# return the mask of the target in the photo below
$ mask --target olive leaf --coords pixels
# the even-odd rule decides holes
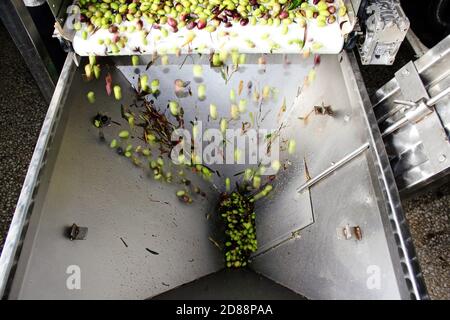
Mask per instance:
[[[304,1],[302,0],[292,0],[291,4],[289,5],[288,10],[292,10],[298,8],[301,4]]]

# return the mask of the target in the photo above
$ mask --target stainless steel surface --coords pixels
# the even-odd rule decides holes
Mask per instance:
[[[353,30],[357,24],[358,24],[358,20],[357,16],[360,9],[361,1],[362,0],[343,0],[344,3],[347,9],[347,13],[349,20],[350,24],[348,25],[351,26]],[[346,30],[347,32],[347,37],[349,34],[352,30]]]
[[[415,67],[414,63],[411,61],[408,63],[395,73],[395,77],[400,87],[400,89],[404,98],[409,101],[416,102],[420,101],[422,99],[428,99],[429,96]]]
[[[361,4],[362,0],[350,0],[351,5],[352,5],[355,12],[358,12],[359,9]],[[347,3],[350,1],[346,0]]]
[[[65,20],[67,16],[67,8],[75,2],[72,0],[47,0],[48,5],[53,14],[53,15],[58,22],[62,25],[63,25]]]
[[[409,21],[402,9],[399,0],[371,0],[365,11],[371,16],[365,21],[366,31],[364,42],[358,48],[361,57],[361,61],[363,65],[373,64],[392,65],[396,55],[406,35],[409,28]]]
[[[434,106],[437,103],[442,99],[446,98],[446,96],[450,94],[450,87],[447,87],[447,88],[443,90],[428,100],[427,99],[426,104],[430,107]]]
[[[290,133],[302,142],[297,156],[306,158],[310,174],[313,178],[337,161],[367,142],[371,145],[364,157],[356,158],[310,188],[314,222],[300,231],[297,237],[255,258],[251,267],[273,280],[309,298],[342,299],[372,299],[425,298],[426,294],[416,260],[409,233],[405,227],[405,222],[399,199],[375,119],[370,110],[367,94],[362,83],[354,57],[343,53],[341,57],[325,57],[317,73],[317,78],[311,87],[303,92],[297,112],[293,114],[292,121],[297,122],[298,115],[304,115],[311,106],[330,101],[337,115],[334,119],[318,118],[304,126],[292,126]],[[360,226],[363,236],[362,241],[342,241],[335,231],[347,225]],[[370,276],[377,272],[381,274],[379,287],[375,288],[370,284]],[[264,211],[264,202],[261,202],[259,214]],[[314,139],[308,139],[314,132]]]
[[[299,187],[297,191],[300,193],[315,184],[343,166],[361,154],[368,148],[370,144],[366,143],[350,153],[343,158],[338,161],[322,172],[312,178],[306,182],[306,183]]]
[[[290,111],[294,108],[305,79],[315,63],[312,56],[306,59],[298,55],[263,55],[264,65],[258,62],[260,55],[252,54],[246,54],[246,64],[240,67],[235,73],[230,66],[226,82],[220,68],[209,68],[209,55],[191,55],[178,57],[170,55],[170,64],[166,66],[160,65],[159,59],[147,71],[146,66],[153,56],[140,56],[140,66],[135,67],[130,65],[130,57],[115,58],[116,66],[132,86],[138,87],[138,73],[146,73],[150,79],[167,79],[166,90],[161,90],[161,94],[158,98],[159,101],[167,101],[175,98],[172,88],[174,79],[192,80],[192,65],[197,64],[203,65],[203,80],[197,80],[191,81],[192,95],[188,95],[181,100],[187,125],[186,128],[191,129],[190,121],[201,121],[205,128],[219,128],[219,119],[230,117],[230,90],[237,92],[241,81],[245,84],[241,96],[235,99],[245,98],[248,102],[246,114],[241,116],[239,120],[229,121],[228,125],[229,129],[241,130],[243,121],[251,122],[250,114],[255,115],[254,119],[257,127],[266,130],[276,130],[288,119]],[[211,169],[220,171],[222,177],[230,177],[232,185],[243,177],[234,175],[249,166],[242,164],[210,164]],[[261,106],[262,115],[258,118],[260,104],[253,102],[251,94],[255,90],[261,90],[265,85],[275,89],[273,96]],[[199,102],[196,94],[199,83],[204,83],[208,91],[204,101]],[[218,120],[211,120],[209,116],[209,103],[217,104]],[[224,180],[215,175],[215,186],[220,191],[225,191]],[[252,143],[257,143],[256,138],[249,133],[244,136]],[[283,113],[279,112],[284,100],[287,110]],[[280,86],[280,79],[291,79]],[[246,86],[250,81],[253,89],[249,90]]]
[[[418,103],[410,101],[398,100],[394,100],[395,105],[399,105],[408,106],[407,111],[405,116],[389,126],[383,131],[382,136],[384,137],[389,135],[401,128],[408,123],[416,123],[420,121],[424,118],[430,115],[434,110],[434,105],[442,99],[446,97],[450,92],[450,86],[442,91],[432,98],[425,101],[421,99]],[[404,96],[409,98],[410,96],[403,94]],[[428,94],[425,95],[428,96]]]
[[[8,298],[62,298],[67,299],[94,298],[147,298],[220,269],[223,265],[221,252],[209,241],[208,237],[216,238],[214,217],[208,221],[205,215],[211,211],[217,196],[199,180],[198,185],[208,194],[206,199],[199,198],[192,206],[184,205],[174,196],[178,186],[169,184],[161,185],[152,181],[148,175],[117,155],[106,145],[99,144],[97,131],[92,127],[91,118],[99,111],[106,112],[115,119],[120,119],[120,107],[113,97],[106,97],[103,80],[90,84],[89,88],[97,93],[97,104],[93,106],[88,105],[84,93],[86,87],[79,69],[72,82],[65,83],[70,92],[66,104],[61,106],[63,115],[68,123],[60,128],[61,144],[52,148],[50,152],[55,158],[55,163],[48,166],[49,178],[36,195],[37,200],[22,254]],[[74,222],[89,228],[89,236],[86,240],[71,242],[65,236],[63,230]],[[66,286],[67,275],[65,270],[72,265],[79,266],[82,273],[81,290],[68,290]],[[123,104],[131,104],[134,98],[133,89],[117,69],[113,74],[114,81],[123,87]],[[116,134],[120,128],[114,126],[112,134]],[[153,256],[146,248],[159,253]],[[53,289],[42,292],[43,286]],[[120,238],[125,239],[126,247]],[[195,183],[196,177],[190,178]]]
[[[22,241],[27,230],[32,209],[33,209],[33,197],[35,190],[39,187],[41,171],[45,165],[48,147],[50,147],[56,127],[60,117],[60,111],[65,102],[68,92],[68,88],[66,84],[71,81],[75,69],[71,59],[71,54],[69,54],[63,69],[45,118],[38,141],[37,142],[21,192],[13,219],[10,226],[0,260],[0,298],[4,295],[8,282],[14,272],[18,256],[22,247]]]
[[[413,49],[417,58],[418,58],[424,55],[429,49],[429,48],[424,45],[417,36],[411,28],[407,32],[406,36],[407,40]]]
[[[450,130],[450,96],[443,96],[450,85],[450,35],[413,63],[417,70],[431,100],[430,105],[438,98],[440,99],[433,105],[435,111],[417,123],[409,123],[405,117],[409,111],[404,105],[396,104],[394,100],[408,100],[401,92],[397,79],[394,78],[376,92],[372,99],[374,111],[381,129],[383,131],[400,121],[405,122],[403,126],[385,137],[386,148],[399,189],[403,194],[408,195],[432,183],[438,183],[447,176],[450,170],[450,146],[449,142]]]
[[[376,123],[353,57],[344,53],[339,56],[325,56],[316,68],[317,79],[308,86],[302,86],[314,59],[303,60],[297,56],[285,57],[291,62],[287,67],[284,56],[270,55],[265,66],[257,64],[258,56],[248,56],[248,63],[226,83],[217,69],[209,69],[207,57],[171,57],[170,65],[162,66],[157,62],[147,71],[151,79],[159,78],[162,90],[158,101],[166,101],[171,98],[174,79],[191,79],[193,63],[205,64],[203,79],[208,88],[206,101],[195,103],[196,99],[189,97],[182,99],[187,123],[197,117],[210,127],[217,127],[217,123],[207,122],[207,106],[213,101],[221,105],[219,116],[229,116],[229,89],[237,87],[241,79],[259,87],[265,84],[278,88],[278,93],[266,107],[268,111],[261,128],[278,128],[281,122],[288,125],[281,138],[295,137],[298,145],[296,153],[288,158],[292,165],[280,174],[275,188],[278,192],[257,204],[257,237],[269,248],[254,258],[252,269],[309,298],[396,298],[425,297],[396,189]],[[217,178],[210,189],[205,183],[201,187],[208,192],[207,198],[188,206],[175,200],[176,186],[152,182],[145,173],[114,153],[107,145],[99,142],[97,130],[92,127],[91,119],[99,111],[106,112],[116,120],[120,117],[119,103],[104,94],[104,73],[99,81],[85,85],[78,69],[73,81],[66,80],[61,91],[69,92],[67,101],[60,104],[61,120],[55,131],[56,142],[49,148],[47,164],[38,189],[33,192],[24,192],[23,207],[33,205],[28,230],[22,230],[23,222],[14,225],[26,234],[15,273],[5,274],[12,281],[7,293],[8,298],[148,298],[223,268],[222,254],[207,238],[212,237],[220,242],[219,221],[205,217],[214,210],[218,194],[224,187]],[[118,68],[112,68],[114,82],[122,86],[124,105],[133,102],[137,77],[124,59],[114,59]],[[307,180],[307,171],[312,178],[367,142],[370,146],[362,157],[356,158],[311,187],[310,191],[299,195],[296,189]],[[362,227],[363,241],[341,241],[335,231],[347,224]],[[87,240],[70,242],[64,235],[63,230],[74,223],[90,228]],[[70,266],[78,266],[81,271],[81,290],[69,290],[66,286]],[[331,104],[335,116],[312,115],[308,122],[299,119],[322,103]],[[230,176],[242,170],[241,165],[221,165],[213,168],[221,170],[222,176]],[[86,90],[94,90],[97,102],[89,106],[85,97]],[[104,131],[107,142],[121,128],[114,126]],[[287,111],[279,118],[282,99],[286,98]],[[380,287],[371,282],[379,270]],[[146,248],[157,251],[159,255],[148,254]],[[140,71],[144,70],[146,61],[141,59]],[[73,69],[73,60],[69,55],[67,62]],[[1,258],[12,262],[12,254]],[[199,84],[193,81],[193,93]],[[42,160],[42,149],[36,156]],[[239,123],[232,123],[232,127],[241,127]],[[282,237],[291,236],[280,244]]]
[[[41,38],[32,18],[22,0],[5,0],[0,2],[0,18],[10,34],[15,44],[21,53],[30,71],[38,85],[45,99],[50,103],[58,77],[58,73],[53,63]]]
[[[183,106],[197,106],[193,108],[184,108],[186,123],[195,119],[202,121],[203,126],[218,127],[218,121],[209,121],[208,107],[210,103],[218,104],[219,117],[229,117],[229,94],[232,87],[236,92],[241,80],[245,85],[251,82],[254,88],[262,88],[265,84],[276,89],[276,95],[262,106],[261,120],[258,125],[259,129],[276,130],[288,119],[288,115],[295,106],[298,99],[298,93],[302,88],[304,79],[313,65],[313,57],[306,59],[298,55],[268,55],[264,57],[268,67],[261,66],[258,62],[259,55],[247,55],[247,64],[241,67],[237,73],[230,78],[226,85],[218,70],[204,67],[204,76],[208,94],[205,101],[199,104],[195,96],[183,98]],[[265,250],[277,244],[290,236],[293,231],[298,230],[312,223],[313,219],[309,194],[296,195],[295,191],[296,185],[300,185],[304,181],[303,164],[299,162],[294,164],[295,169],[290,168],[295,174],[297,181],[278,185],[277,197],[265,205],[268,211],[277,210],[277,215],[261,213],[258,217],[258,242],[260,250]],[[209,57],[204,55],[200,58],[192,54],[188,59],[171,57],[173,65],[161,68],[151,69],[147,73],[150,78],[163,79],[169,76],[173,79],[190,79],[192,75],[191,65],[195,63],[209,64]],[[233,186],[243,175],[234,176],[249,166],[239,164],[231,165],[227,164],[223,165],[211,164],[210,168],[220,171],[222,178],[215,177],[215,184],[218,190],[225,191],[222,177],[230,177]],[[128,66],[129,58],[119,59],[118,68],[132,85],[137,86],[136,68],[145,73],[145,67],[148,62],[148,57],[141,57],[142,64],[139,68]],[[259,104],[251,102],[251,96],[247,95],[248,89],[244,88],[243,98],[248,99],[248,115],[243,117],[238,121],[229,122],[229,129],[241,130],[243,121],[252,122],[249,116],[252,112],[255,116],[259,114]],[[169,90],[163,90],[159,99],[165,101],[174,98]],[[281,117],[279,111],[284,99],[287,107],[286,113]],[[257,144],[257,139],[248,135],[248,141],[252,144]],[[291,80],[280,86],[279,80],[287,77]],[[196,93],[195,84],[192,90]],[[179,67],[183,62],[184,68]],[[285,65],[289,60],[289,66]]]

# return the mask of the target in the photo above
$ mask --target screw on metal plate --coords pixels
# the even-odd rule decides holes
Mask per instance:
[[[348,224],[342,227],[338,227],[336,230],[337,234],[339,240],[349,240],[353,238],[354,237],[357,241],[361,241],[362,239],[362,231],[360,227],[361,226],[351,226]]]
[[[362,232],[360,226],[355,226],[354,228],[353,226],[353,231],[357,240],[359,241],[362,240]]]
[[[351,239],[352,235],[350,230],[350,226],[347,224],[342,230],[344,236],[346,240],[347,240]]]
[[[87,236],[88,230],[88,228],[86,227],[80,227],[74,223],[71,227],[68,228],[68,232],[67,233],[68,237],[71,241],[76,240],[85,240]]]

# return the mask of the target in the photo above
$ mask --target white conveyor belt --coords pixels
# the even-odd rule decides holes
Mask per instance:
[[[66,38],[72,41],[74,50],[80,56],[96,55],[96,56],[119,55],[123,56],[155,53],[164,54],[186,54],[195,52],[207,54],[213,52],[237,50],[243,53],[301,53],[305,51],[309,51],[320,54],[337,54],[342,50],[344,43],[344,36],[351,31],[353,27],[348,16],[338,17],[335,23],[321,27],[317,26],[316,19],[308,19],[306,28],[294,22],[288,26],[288,33],[283,33],[283,26],[255,25],[242,26],[238,23],[234,23],[232,27],[227,28],[222,24],[212,33],[204,29],[200,30],[196,29],[192,30],[182,28],[176,33],[171,32],[168,26],[162,25],[168,32],[165,37],[162,29],[156,29],[143,21],[143,29],[147,34],[144,41],[143,31],[119,31],[114,34],[106,29],[99,29],[89,35],[86,40],[81,36],[87,26],[84,22],[81,30],[75,31],[72,26],[76,16],[70,15],[64,26],[64,34]],[[103,43],[107,38],[113,41],[115,37],[127,37],[127,44],[117,52],[112,52],[111,46]],[[127,27],[137,23],[124,20],[120,26]],[[187,41],[194,35],[192,41]]]

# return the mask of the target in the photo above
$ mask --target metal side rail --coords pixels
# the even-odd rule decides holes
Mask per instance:
[[[410,195],[431,184],[441,184],[449,180],[450,166],[450,88],[450,36],[447,37],[417,60],[406,65],[397,72],[395,77],[378,90],[372,98],[373,107],[386,147],[388,155],[400,193],[404,196]]]

